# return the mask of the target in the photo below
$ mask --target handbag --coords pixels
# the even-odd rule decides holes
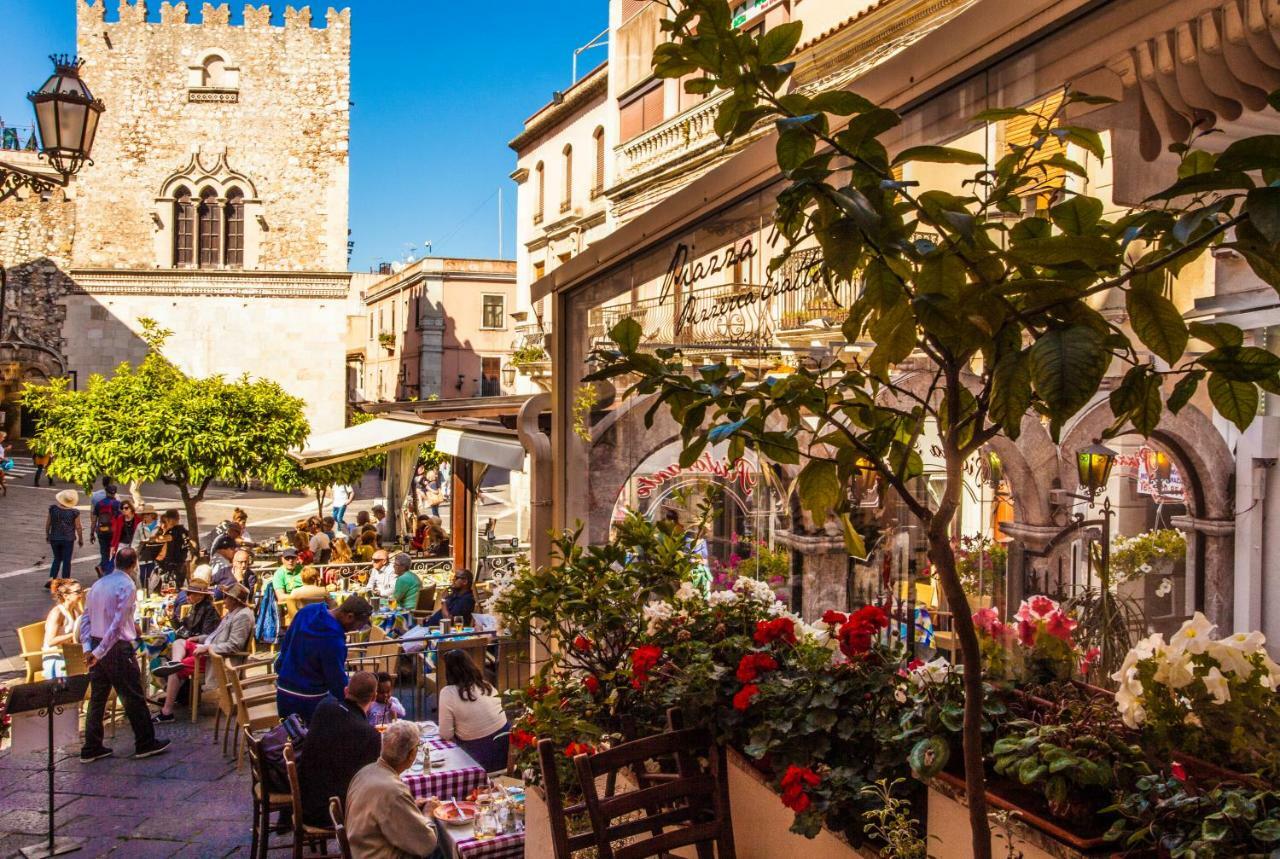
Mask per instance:
[[[284,758],[283,750],[286,743],[292,743],[295,755],[299,753],[305,741],[307,730],[297,714],[290,714],[282,723],[263,734],[261,742],[267,786],[271,792],[284,793],[290,790]]]

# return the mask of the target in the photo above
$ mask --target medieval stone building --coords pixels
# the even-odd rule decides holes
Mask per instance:
[[[314,431],[336,428],[343,423],[344,342],[350,279],[347,269],[350,12],[329,10],[323,22],[313,22],[309,8],[285,10],[283,26],[273,25],[271,8],[246,6],[243,21],[232,25],[228,6],[204,3],[199,22],[193,22],[186,2],[162,3],[157,21],[144,0],[122,1],[110,21],[103,0],[78,0],[77,47],[87,84],[106,104],[90,166],[47,201],[32,194],[0,203],[0,263],[8,268],[8,292],[0,343],[0,389],[9,430],[30,432],[13,397],[24,380],[66,375],[82,387],[92,373],[110,374],[121,361],[137,362],[145,353],[138,318],[149,317],[174,332],[165,352],[185,370],[195,375],[248,373],[273,379],[304,400]]]

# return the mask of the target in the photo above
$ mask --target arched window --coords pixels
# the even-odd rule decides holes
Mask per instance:
[[[179,187],[174,193],[174,242],[173,265],[177,267],[192,267],[195,261],[194,249],[195,245],[195,208],[191,193],[186,187]]]
[[[534,214],[534,223],[540,223],[544,219],[545,209],[545,172],[543,162],[538,162],[535,168],[536,178],[536,204]]]
[[[596,197],[603,193],[605,181],[605,140],[603,127],[597,127],[593,134],[595,149],[595,165],[592,189],[592,198]]]
[[[244,263],[244,195],[240,188],[233,188],[228,191],[224,210],[225,228],[225,247],[223,259],[224,265],[229,268],[242,268]]]
[[[198,250],[199,268],[213,268],[219,266],[221,259],[221,208],[217,201],[217,193],[211,188],[205,188],[201,193],[197,212],[198,220]]]
[[[566,144],[563,150],[564,184],[562,201],[560,207],[560,213],[568,212],[572,206],[572,184],[573,180],[572,169],[573,156],[571,144]]]
[[[222,56],[214,54],[207,57],[203,62],[201,78],[201,85],[205,87],[219,87],[225,83],[225,62]]]

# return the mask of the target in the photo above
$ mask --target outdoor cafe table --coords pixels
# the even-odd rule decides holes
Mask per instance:
[[[478,763],[454,743],[436,738],[425,741],[428,749],[444,753],[445,763],[437,768],[426,767],[421,774],[406,772],[401,776],[416,800],[433,796],[443,800],[454,799],[463,800],[475,789],[486,784],[487,774]],[[435,821],[441,848],[447,859],[521,859],[524,854],[524,831],[479,839],[475,837],[473,823],[447,824]]]
[[[422,712],[424,701],[422,700],[423,682],[429,672],[435,668],[427,658],[434,654],[442,640],[459,640],[480,637],[489,637],[495,641],[499,633],[495,630],[478,631],[472,628],[464,628],[447,633],[437,633],[419,638],[411,639],[406,643],[401,637],[402,649],[405,644],[422,644],[422,648],[414,651],[404,650],[412,657],[414,664],[414,699],[417,712]]]
[[[474,835],[474,827],[472,823],[460,824],[445,824],[437,822],[436,826],[441,850],[448,859],[523,859],[525,847],[525,835],[524,831],[477,839]]]

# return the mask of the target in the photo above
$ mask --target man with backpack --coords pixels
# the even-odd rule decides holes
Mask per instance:
[[[111,555],[112,539],[116,517],[121,515],[121,503],[116,499],[117,487],[114,483],[106,483],[103,488],[103,496],[93,503],[90,515],[91,523],[90,541],[98,543],[100,554],[100,564],[97,569],[99,577],[111,573],[113,566]]]

